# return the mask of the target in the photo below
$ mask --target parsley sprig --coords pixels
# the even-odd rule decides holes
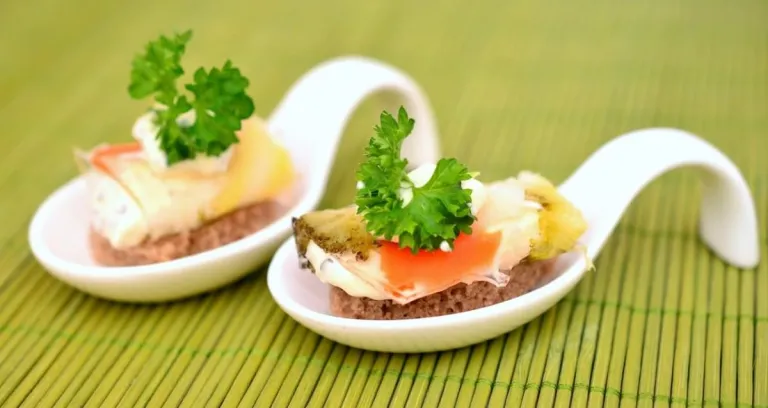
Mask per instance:
[[[475,218],[471,212],[471,191],[462,187],[461,182],[472,177],[467,168],[454,158],[444,158],[438,161],[431,177],[427,183],[417,188],[406,172],[408,161],[401,157],[402,142],[412,133],[415,121],[408,114],[404,108],[400,107],[397,120],[385,110],[381,113],[380,124],[374,127],[375,133],[365,150],[366,159],[360,166],[356,174],[362,186],[357,192],[355,201],[359,213],[363,214],[368,231],[389,241],[397,237],[400,248],[410,248],[413,253],[423,250],[437,250],[443,241],[452,246],[460,231],[470,235]],[[406,203],[401,195],[403,190],[411,190],[412,198]]]
[[[201,67],[194,72],[193,83],[183,86],[194,98],[179,93],[175,82],[185,73],[180,61],[192,36],[192,30],[169,37],[162,36],[146,45],[144,54],[135,56],[132,65],[131,78],[128,92],[132,98],[140,100],[152,95],[163,108],[155,109],[155,122],[159,128],[157,136],[161,148],[166,154],[168,165],[194,158],[198,155],[219,156],[239,140],[235,134],[241,127],[241,121],[251,116],[254,111],[254,102],[245,92],[249,82],[228,59],[221,68],[206,69]],[[193,124],[183,123],[178,117],[190,111],[194,112],[195,120]]]

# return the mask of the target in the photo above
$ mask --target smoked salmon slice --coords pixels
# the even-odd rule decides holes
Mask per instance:
[[[382,241],[379,250],[381,270],[386,278],[388,289],[397,297],[414,290],[429,293],[439,292],[461,282],[469,283],[479,280],[497,282],[492,276],[498,275],[498,261],[502,238],[502,232],[485,232],[477,230],[471,234],[460,234],[454,242],[454,248],[449,252],[440,250],[430,251],[420,251],[415,254],[408,248],[400,248],[397,243]]]

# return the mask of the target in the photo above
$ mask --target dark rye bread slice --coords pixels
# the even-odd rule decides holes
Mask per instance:
[[[368,298],[350,296],[340,288],[332,287],[330,294],[330,308],[333,315],[346,318],[373,320],[387,320],[410,319],[439,316],[468,311],[496,304],[522,295],[534,289],[552,277],[555,259],[519,264],[510,270],[502,272],[510,276],[510,282],[505,287],[498,287],[487,282],[476,282],[469,285],[462,283],[453,286],[445,290],[413,301],[404,305],[398,304],[390,300],[375,300]]]
[[[147,241],[133,247],[125,249],[115,249],[106,238],[91,229],[89,240],[92,257],[98,264],[109,266],[133,266],[157,263],[181,258],[214,249],[241,239],[262,229],[287,212],[287,207],[275,201],[266,201],[240,208],[209,222],[194,230],[166,236],[152,241]]]

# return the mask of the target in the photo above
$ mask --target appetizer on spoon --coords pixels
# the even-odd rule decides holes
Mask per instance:
[[[482,184],[459,163],[449,158],[406,174],[397,155],[398,142],[407,135],[409,121],[404,112],[397,122],[385,114],[358,174],[361,182],[354,207],[311,212],[293,221],[295,237],[284,242],[275,255],[268,270],[268,286],[274,299],[286,313],[308,328],[332,340],[362,349],[391,352],[432,352],[471,345],[506,333],[541,315],[571,291],[587,271],[634,197],[651,181],[670,170],[688,165],[701,169],[703,184],[699,231],[703,241],[724,261],[741,268],[754,268],[759,260],[759,239],[755,207],[748,186],[735,165],[719,150],[692,134],[674,129],[645,129],[617,137],[596,151],[557,189],[541,177],[524,171],[517,178]]]
[[[560,195],[551,183],[539,175],[524,171],[516,178],[485,184],[456,159],[447,157],[406,172],[408,161],[400,156],[401,145],[411,132],[415,123],[402,106],[396,119],[385,110],[365,152],[366,160],[357,171],[358,189],[354,207],[312,212],[295,219],[293,223],[298,253],[303,266],[315,273],[316,277],[331,286],[330,310],[335,316],[362,319],[400,319],[436,316],[471,310],[505,301],[529,291],[549,277],[555,257],[577,248],[577,240],[588,227],[579,211]]]
[[[296,177],[290,156],[286,149],[270,137],[260,119],[254,116],[254,103],[245,91],[249,82],[229,60],[220,68],[198,68],[194,73],[192,82],[183,86],[190,94],[181,93],[177,83],[184,72],[181,60],[193,32],[188,31],[169,38],[164,36],[147,44],[145,52],[134,59],[128,91],[132,98],[141,100],[153,96],[156,104],[138,119],[133,128],[134,142],[100,145],[88,152],[76,152],[81,170],[86,176],[91,200],[92,217],[90,239],[92,256],[101,264],[115,266],[131,266],[172,260],[213,249],[252,234],[275,220],[286,212],[292,198],[287,195]]]
[[[319,64],[297,80],[265,122],[253,115],[253,102],[246,92],[248,81],[230,61],[214,69],[199,68],[182,90],[183,55],[192,33],[188,32],[152,41],[134,61],[129,94],[140,101],[154,95],[154,103],[133,125],[133,140],[126,137],[126,143],[102,145],[75,154],[82,174],[53,192],[39,207],[29,227],[29,244],[37,260],[56,277],[88,293],[115,300],[149,302],[173,300],[221,287],[262,266],[291,232],[291,218],[312,210],[323,196],[329,173],[345,126],[359,104],[372,94],[387,90],[424,118],[402,151],[414,164],[435,161],[439,147],[431,109],[423,92],[405,73],[381,62],[361,57],[340,57]]]

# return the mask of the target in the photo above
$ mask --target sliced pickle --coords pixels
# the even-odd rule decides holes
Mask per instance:
[[[306,252],[307,246],[311,240],[326,252],[333,254],[354,253],[358,258],[363,260],[367,258],[371,250],[376,247],[376,241],[372,235],[366,231],[363,217],[357,214],[354,206],[338,209],[331,209],[311,212],[293,220],[293,228],[299,254],[303,256]]]
[[[587,228],[587,224],[580,210],[575,207],[560,194],[552,183],[540,175],[528,172],[522,172],[517,179],[525,186],[527,199],[540,203],[543,208],[540,213],[539,220],[540,234],[538,238],[533,241],[530,255],[530,259],[541,260],[548,259],[576,249],[577,241]]]

